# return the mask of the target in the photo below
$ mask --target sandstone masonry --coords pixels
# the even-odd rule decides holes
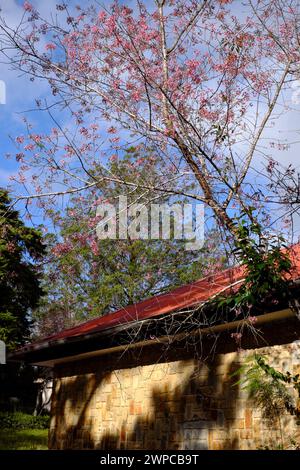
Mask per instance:
[[[232,378],[232,372],[239,367],[253,350],[242,352],[232,352],[216,355],[212,361],[202,362],[189,354],[176,349],[163,356],[152,347],[129,353],[105,355],[83,361],[66,363],[55,367],[55,375],[49,445],[50,449],[160,449],[256,449],[267,446],[274,448],[278,443],[288,447],[292,439],[300,441],[300,433],[293,417],[288,414],[272,423],[263,419],[261,410],[255,408],[246,391],[234,385],[236,378]],[[295,373],[300,371],[299,348],[297,342],[256,350],[262,354],[267,354],[269,363],[278,369]]]

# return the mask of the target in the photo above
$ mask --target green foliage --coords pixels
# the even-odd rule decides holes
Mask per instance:
[[[267,450],[265,451],[271,450],[275,451],[284,450],[300,450],[299,444],[297,442],[293,437],[289,436],[287,436],[285,440],[285,443],[274,442],[273,445],[266,445],[260,446],[259,445],[258,450]]]
[[[27,429],[48,429],[50,422],[50,417],[47,415],[36,416],[20,412],[11,413],[9,412],[0,412],[0,429],[22,430]]]
[[[242,377],[237,381],[235,385],[241,384],[243,389],[247,390],[250,398],[252,398],[257,406],[262,409],[264,417],[272,421],[279,418],[286,411],[300,419],[300,412],[296,401],[288,387],[288,385],[292,386],[296,391],[299,399],[300,393],[300,385],[299,374],[293,375],[288,372],[285,374],[277,371],[272,367],[267,364],[266,359],[262,356],[255,354],[254,356],[250,356],[245,362],[242,367],[237,370],[233,375],[238,375]]]
[[[236,247],[233,252],[240,261],[240,265],[246,268],[245,280],[239,290],[231,295],[218,297],[217,302],[219,307],[228,307],[236,313],[240,313],[249,314],[255,308],[256,312],[259,312],[261,307],[269,302],[272,304],[282,302],[287,302],[289,298],[289,287],[286,275],[290,272],[291,266],[291,261],[285,245],[283,237],[268,236],[264,236],[262,228],[259,222],[255,219],[254,214],[255,208],[249,207],[246,212],[242,212],[240,218],[235,223],[235,227],[236,239],[235,243]]]
[[[36,307],[42,292],[39,279],[39,274],[37,270],[35,262],[40,260],[45,252],[45,248],[42,242],[42,236],[39,231],[24,225],[19,216],[18,212],[10,208],[11,203],[8,194],[6,190],[0,190],[0,339],[4,341],[10,350],[19,344],[22,344],[30,334],[31,321],[29,315],[32,309]]]

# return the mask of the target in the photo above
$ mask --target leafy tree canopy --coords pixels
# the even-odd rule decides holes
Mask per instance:
[[[42,292],[38,270],[36,262],[40,261],[45,251],[45,247],[42,241],[42,236],[41,232],[35,229],[25,226],[20,217],[18,212],[10,208],[11,203],[8,192],[2,189],[0,191],[0,339],[6,343],[7,347],[12,348],[23,343],[29,336],[31,324],[30,313],[32,309],[36,307]]]

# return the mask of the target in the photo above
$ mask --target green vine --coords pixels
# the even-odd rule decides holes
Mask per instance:
[[[300,410],[299,406],[300,400],[300,374],[293,375],[289,372],[285,373],[279,372],[268,364],[263,356],[256,354],[248,358],[244,365],[231,375],[240,375],[242,378],[233,385],[241,384],[243,389],[247,390],[250,398],[254,400],[255,404],[263,410],[263,416],[271,420],[279,417],[285,411],[297,418],[297,424],[300,425]],[[291,385],[297,393],[297,399],[296,401],[288,389],[287,385]]]
[[[226,307],[238,314],[243,312],[249,314],[254,308],[259,311],[262,305],[270,300],[276,303],[287,301],[289,297],[289,284],[286,278],[291,269],[291,261],[287,250],[282,250],[286,247],[284,238],[272,236],[265,237],[260,224],[253,215],[255,208],[251,207],[241,214],[241,219],[235,221],[236,227],[236,247],[233,251],[240,261],[240,265],[246,268],[245,280],[239,290],[229,295],[217,297],[217,307],[222,309]],[[246,216],[249,216],[248,211],[250,214],[250,222],[246,220]]]

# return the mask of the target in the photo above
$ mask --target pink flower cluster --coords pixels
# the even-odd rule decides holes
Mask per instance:
[[[45,49],[48,50],[54,50],[56,49],[56,45],[52,43],[48,43],[45,45]]]
[[[29,12],[33,11],[33,6],[27,1],[25,1],[23,5],[23,7],[25,11]]]

